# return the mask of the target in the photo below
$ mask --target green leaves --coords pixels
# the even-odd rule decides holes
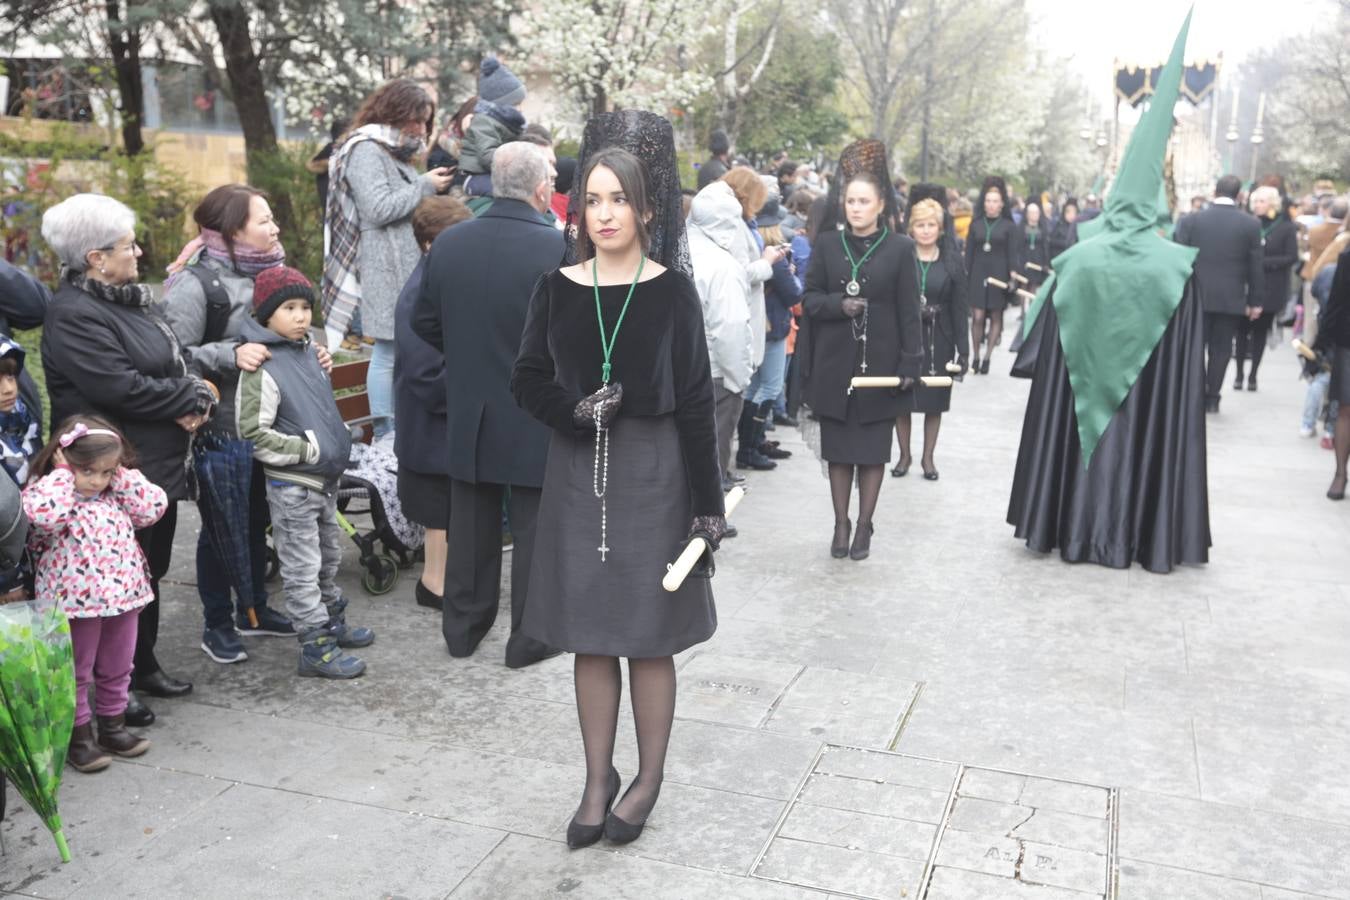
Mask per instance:
[[[42,608],[33,602],[0,605],[0,769],[53,833],[64,862],[69,860],[57,805],[57,798],[74,721],[76,689],[69,626],[62,612],[54,605]]]

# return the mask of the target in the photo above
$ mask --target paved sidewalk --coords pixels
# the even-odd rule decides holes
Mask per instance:
[[[201,612],[192,586],[194,517],[185,506],[159,647],[167,669],[197,683],[187,701],[157,701],[150,753],[94,776],[68,772],[61,801],[75,861],[63,866],[35,816],[20,804],[1,827],[0,893],[49,898],[399,897],[404,898],[884,898],[1078,900],[1095,897],[1267,900],[1350,896],[1350,584],[1350,505],[1325,501],[1332,455],[1296,433],[1303,389],[1287,347],[1269,353],[1258,395],[1228,393],[1209,430],[1212,563],[1163,576],[1067,564],[1028,553],[1004,521],[1027,383],[996,374],[960,384],[938,446],[939,483],[886,478],[871,559],[861,563],[828,558],[831,518],[826,480],[794,434],[777,433],[797,455],[775,472],[752,477],[753,492],[735,518],[741,533],[719,556],[717,636],[681,657],[680,702],[664,791],[647,833],[633,846],[569,852],[562,840],[584,776],[567,657],[514,673],[501,666],[506,614],[473,660],[450,660],[440,638],[438,616],[412,603],[413,572],[387,597],[368,597],[347,566],[352,621],[378,629],[366,678],[342,685],[295,678],[293,640],[248,638],[249,662],[219,667],[197,649]],[[626,780],[637,766],[630,719],[625,709],[616,761]]]

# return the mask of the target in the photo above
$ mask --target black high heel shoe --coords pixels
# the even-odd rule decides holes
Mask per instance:
[[[980,364],[980,374],[985,375],[989,374],[990,360],[987,356]]]
[[[875,529],[871,522],[864,523],[860,521],[851,546],[848,552],[849,557],[856,562],[866,559],[870,554],[870,541]]]
[[[641,823],[633,824],[622,819],[611,811],[605,819],[604,830],[604,837],[614,844],[625,844],[633,842],[639,837],[645,828],[646,818]],[[659,796],[659,784],[653,797],[652,808],[654,809],[655,803]],[[650,809],[647,818],[651,817]]]
[[[904,477],[909,470],[912,464],[912,459],[903,459],[898,462],[896,466],[892,468],[891,473],[892,477]]]
[[[574,817],[567,827],[567,842],[570,849],[580,849],[597,843],[605,833],[607,820],[618,793],[620,785],[620,776],[616,769],[611,768],[610,777],[611,789],[605,807],[601,823],[593,825],[586,825],[578,823]]]
[[[841,522],[836,520],[834,536],[831,546],[831,557],[839,559],[845,558],[849,551],[849,541],[851,530],[851,522],[846,519]]]

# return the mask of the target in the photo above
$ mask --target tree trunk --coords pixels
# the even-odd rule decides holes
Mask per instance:
[[[246,158],[250,181],[256,186],[267,188],[274,217],[283,234],[292,232],[296,225],[290,196],[280,179],[266,179],[267,163],[278,157],[280,152],[270,104],[267,98],[260,60],[255,51],[250,32],[248,13],[239,0],[210,0],[210,14],[219,36],[232,96],[244,135]]]
[[[144,115],[144,98],[140,67],[141,32],[138,27],[123,25],[120,0],[105,0],[108,41],[120,97],[120,116],[124,150],[128,156],[139,155],[145,148],[142,131]],[[130,5],[136,0],[129,0]]]

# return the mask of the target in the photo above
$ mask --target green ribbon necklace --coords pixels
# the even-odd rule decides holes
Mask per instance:
[[[850,297],[858,297],[861,291],[860,285],[857,279],[861,267],[885,240],[889,234],[888,226],[883,226],[879,237],[872,247],[868,249],[861,259],[855,259],[846,239],[846,234],[845,230],[840,231],[842,245],[851,267],[850,281],[845,285],[845,294]]]
[[[1267,238],[1276,226],[1278,224],[1278,220],[1272,222],[1269,226],[1262,227],[1261,232],[1261,246],[1265,246],[1267,242]]]
[[[1028,228],[1027,233],[1029,244],[1029,249],[1034,250],[1038,236],[1038,229],[1032,228]]]
[[[617,320],[611,333],[607,336],[600,300],[600,287],[598,283],[598,270],[595,260],[592,261],[593,283],[597,317],[603,354],[602,375],[602,385],[607,385],[610,381],[612,367],[610,361],[615,343],[645,264],[645,255],[640,258],[640,262]]]
[[[601,414],[598,405],[595,414],[596,435],[595,454],[593,472],[593,494],[601,503],[601,541],[597,549],[604,563],[610,550],[607,543],[607,494],[609,451],[609,430],[601,427]],[[597,262],[592,259],[593,287],[603,355],[602,372],[602,385],[608,385],[611,377],[611,357],[615,343],[645,264],[645,255],[640,258],[640,262],[613,330],[607,336],[601,306]]]
[[[993,226],[987,217],[982,217],[984,223],[986,227],[986,234],[983,249],[984,252],[990,252],[992,248],[991,241],[991,235]],[[995,219],[993,224],[997,224],[997,219]]]

